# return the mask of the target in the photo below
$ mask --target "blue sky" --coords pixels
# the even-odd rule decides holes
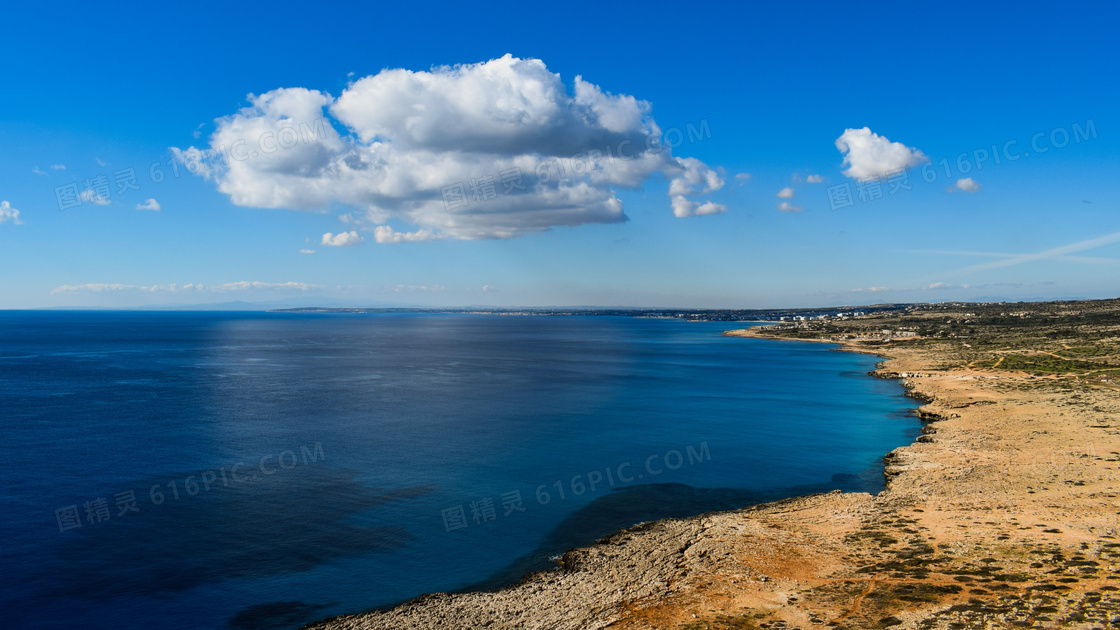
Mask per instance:
[[[0,103],[0,308],[201,304],[234,301],[367,306],[402,305],[773,307],[951,300],[1120,296],[1120,99],[1114,31],[1120,9],[1109,3],[901,6],[896,3],[585,3],[515,5],[401,4],[200,4],[179,6],[121,5],[93,10],[84,5],[8,8],[0,32],[8,52],[0,62],[6,97]],[[541,163],[594,170],[542,182]],[[586,152],[629,141],[629,158],[609,160]],[[522,188],[504,190],[500,174],[517,168]],[[198,154],[242,141],[243,155]]]

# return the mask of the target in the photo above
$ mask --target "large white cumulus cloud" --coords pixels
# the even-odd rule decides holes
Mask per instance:
[[[650,115],[650,104],[628,95],[613,95],[576,76],[572,93],[542,61],[508,56],[486,62],[415,72],[394,68],[352,82],[337,99],[313,89],[285,88],[250,97],[250,106],[219,120],[206,148],[172,149],[192,171],[210,179],[238,206],[324,210],[337,203],[362,209],[359,225],[375,233],[377,243],[446,239],[510,238],[555,227],[627,221],[615,189],[637,188],[654,175],[670,180],[671,208],[697,208],[677,216],[721,213],[723,206],[688,200],[685,195],[705,194],[722,188],[724,181],[712,168],[693,158],[676,158],[660,140],[661,131]],[[401,232],[387,225],[391,220],[419,228],[412,232]]]
[[[899,142],[892,142],[887,138],[871,131],[868,127],[858,129],[848,128],[834,143],[844,156],[844,165],[849,167],[842,172],[847,176],[859,180],[880,179],[928,161],[928,159],[920,150],[906,146]]]

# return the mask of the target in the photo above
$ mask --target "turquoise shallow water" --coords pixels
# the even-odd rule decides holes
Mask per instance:
[[[319,618],[391,604],[426,592],[498,586],[549,564],[548,557],[643,520],[696,513],[833,488],[877,492],[882,486],[882,455],[917,436],[920,425],[898,383],[868,377],[874,357],[829,351],[829,346],[721,337],[730,324],[613,317],[534,317],[412,314],[110,313],[0,313],[0,415],[3,505],[0,588],[9,628],[57,627],[284,628]]]

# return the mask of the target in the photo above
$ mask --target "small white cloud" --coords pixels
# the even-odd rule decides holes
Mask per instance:
[[[425,285],[415,286],[398,285],[394,290],[396,292],[428,292],[443,291],[445,287],[437,284],[429,286]]]
[[[497,290],[492,286],[490,285],[485,285],[481,288],[483,292],[493,292]]]
[[[795,196],[794,190],[790,187],[785,187],[775,195],[778,197],[784,199],[793,199]]]
[[[955,183],[956,188],[964,192],[971,193],[977,192],[982,189],[982,185],[976,182],[971,178],[962,178],[957,180],[956,185]]]
[[[309,249],[301,249],[300,248],[299,253],[304,254],[315,254],[317,250]]]
[[[674,158],[682,171],[675,177],[671,179],[669,193],[672,196],[688,194],[696,192],[706,193],[718,190],[724,185],[724,181],[715,170],[695,158]]]
[[[88,189],[81,192],[79,196],[83,201],[97,205],[109,205],[110,201],[106,198],[97,194],[94,190]]]
[[[709,201],[702,204],[696,208],[695,213],[698,216],[704,216],[708,215],[721,214],[725,213],[727,209],[725,205],[712,202]]]
[[[719,214],[725,213],[727,209],[725,205],[712,202],[706,202],[702,204],[689,200],[682,195],[673,196],[671,205],[675,216],[681,218]]]
[[[48,174],[40,169],[37,165],[33,169],[33,173],[38,175],[47,176]]]
[[[811,174],[806,177],[806,183],[824,183],[826,180],[822,175],[816,174]]]
[[[707,202],[701,204],[688,199],[683,195],[695,193],[704,194],[721,189],[725,183],[718,172],[694,158],[674,158],[683,171],[671,180],[670,184],[671,206],[676,217],[681,218],[725,213],[726,205]]]
[[[103,166],[101,167],[107,166],[107,163],[103,161],[99,158],[98,157],[94,157],[95,162],[100,166]]]
[[[359,235],[357,231],[352,231],[335,234],[329,232],[322,235],[321,242],[322,245],[337,247],[342,247],[355,246],[364,241],[363,237]]]
[[[738,185],[742,185],[746,183],[751,180],[752,176],[750,173],[743,172],[745,173],[738,173],[733,176]]]
[[[17,209],[11,207],[10,202],[5,200],[6,201],[0,201],[0,224],[10,221],[15,225],[19,225],[23,222],[19,219],[20,211]]]
[[[49,167],[53,170],[66,170],[66,166],[62,164],[56,164]]]
[[[790,204],[789,202],[784,201],[778,204],[777,209],[784,212],[798,212],[802,211],[803,207]]]
[[[851,292],[878,292],[887,291],[891,290],[887,287],[869,287],[865,288],[860,288],[852,289]]]
[[[137,204],[135,207],[136,210],[140,210],[161,211],[161,206],[154,198],[150,198],[143,204]]]
[[[436,240],[443,238],[443,237],[429,230],[424,229],[420,229],[413,232],[396,232],[390,226],[383,225],[374,227],[375,241],[378,243],[389,243],[418,242]]]
[[[844,156],[843,164],[849,167],[842,172],[847,176],[861,181],[884,178],[892,174],[929,161],[920,150],[908,147],[898,142],[892,142],[887,138],[874,133],[868,127],[860,129],[847,129],[834,143]]]

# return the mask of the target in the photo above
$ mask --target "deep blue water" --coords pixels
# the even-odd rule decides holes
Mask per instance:
[[[0,605],[7,627],[293,628],[315,619],[394,603],[428,592],[502,585],[529,570],[549,568],[548,557],[643,520],[696,513],[833,488],[876,492],[882,488],[882,455],[917,436],[920,426],[899,384],[866,376],[876,359],[819,345],[721,337],[734,324],[606,317],[527,317],[478,315],[59,312],[0,312],[0,493],[4,498],[0,530]]]

